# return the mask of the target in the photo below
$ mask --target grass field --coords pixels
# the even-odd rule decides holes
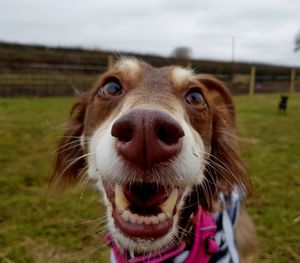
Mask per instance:
[[[17,98],[15,99],[0,99],[0,262],[65,262],[108,262],[108,250],[102,245],[103,223],[103,210],[98,193],[91,189],[81,188],[74,189],[64,196],[52,195],[47,188],[47,179],[51,171],[54,151],[73,100],[69,98]],[[300,94],[290,96],[288,114],[281,117],[276,110],[279,95],[244,97],[235,97],[238,114],[238,123],[241,139],[241,153],[253,180],[254,193],[249,202],[249,210],[256,224],[260,243],[260,255],[256,262],[300,262],[300,113]]]

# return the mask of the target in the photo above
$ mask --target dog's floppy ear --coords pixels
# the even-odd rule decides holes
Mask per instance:
[[[236,150],[237,138],[236,129],[235,108],[229,90],[223,82],[211,76],[205,75],[200,75],[198,79],[201,84],[205,87],[206,95],[209,102],[213,118],[212,129],[211,150],[209,158],[209,165],[207,168],[206,175],[210,180],[217,182],[217,189],[215,190],[226,192],[231,191],[235,185],[241,188],[240,190],[247,194],[251,188],[245,167]]]
[[[80,173],[85,166],[85,161],[83,157],[84,151],[81,145],[81,136],[83,132],[84,126],[84,122],[86,107],[87,104],[84,95],[81,95],[73,106],[71,110],[69,121],[67,125],[66,130],[58,145],[56,153],[55,165],[53,174],[51,178],[51,183],[60,186],[65,186],[66,184],[75,182],[78,180]]]

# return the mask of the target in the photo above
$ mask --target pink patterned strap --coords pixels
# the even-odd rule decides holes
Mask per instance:
[[[214,253],[218,251],[218,246],[214,239],[210,238],[215,236],[216,229],[216,225],[212,217],[212,215],[206,212],[199,206],[197,213],[194,219],[195,226],[194,241],[192,248],[188,257],[184,263],[192,263],[199,262],[199,259],[201,259],[201,263],[208,263],[212,255],[208,252],[214,252]]]
[[[157,253],[146,256],[142,256],[134,258],[129,260],[129,263],[142,263],[146,262],[157,263],[165,262],[164,261],[173,257],[181,253],[185,249],[186,245],[186,243],[185,242],[178,247],[173,246],[175,247],[168,248],[164,250]]]

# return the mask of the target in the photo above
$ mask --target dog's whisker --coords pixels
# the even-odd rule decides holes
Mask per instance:
[[[106,216],[101,216],[99,217],[98,217],[91,219],[83,221],[82,222],[77,224],[78,225],[93,224],[98,223],[100,222],[101,224],[105,222],[106,222],[107,218]]]
[[[207,165],[211,166],[213,169],[217,168],[214,166],[218,166],[217,167],[223,169],[231,174],[231,175],[235,180],[235,182],[233,183],[225,176],[220,171],[220,176],[222,176],[222,177],[228,184],[229,185],[233,188],[237,185],[238,185],[239,189],[243,194],[245,197],[246,198],[245,186],[240,183],[238,179],[234,174],[233,172],[229,170],[225,167],[220,164],[210,161],[212,162]]]
[[[214,161],[210,159],[208,160],[207,165],[212,167],[213,168],[217,168],[213,166],[217,166],[219,168],[223,169],[228,172],[229,172],[231,176],[235,179],[235,183],[238,184],[238,185],[240,189],[243,193],[245,195],[244,185],[241,184],[238,179],[227,165],[221,160],[215,156],[209,153],[205,152],[202,152],[207,155],[211,158],[215,159],[217,162]],[[227,179],[227,182],[233,187],[234,187],[234,183],[233,185],[228,179],[224,176],[225,181]],[[221,163],[216,163],[219,162]],[[222,176],[222,173],[221,174]]]
[[[77,162],[82,159],[86,157],[87,156],[92,155],[92,153],[88,153],[84,154],[76,158],[70,160],[70,162],[58,176],[58,179],[61,178],[68,169],[70,167]]]
[[[209,185],[210,184],[206,184],[205,180],[203,183],[203,184],[200,185],[201,191],[202,189],[201,194],[202,192],[205,200],[205,201],[209,208],[210,208],[211,199],[213,198],[212,195]],[[196,191],[198,195],[198,188],[196,188]],[[199,204],[199,201],[198,202]]]
[[[236,185],[230,181],[225,175],[224,177],[222,173],[220,173],[220,175],[228,184],[228,186],[229,184],[232,188]],[[212,163],[208,164],[208,167],[212,168],[212,170],[215,170],[216,169],[215,165],[219,166],[219,168],[223,168],[223,167],[217,164],[210,164]],[[210,174],[212,179],[214,177],[212,173],[211,175],[211,171]],[[217,186],[217,188],[221,186],[219,184],[215,185]],[[208,171],[207,169],[206,171]]]
[[[75,140],[67,143],[66,143],[59,147],[55,150],[50,153],[53,153],[58,152],[56,153],[60,152],[61,149],[66,149],[64,148],[70,145],[76,144],[80,145],[79,142],[80,141]]]
[[[85,189],[89,182],[89,178],[86,175],[88,171],[87,172],[88,167],[86,167],[86,171],[84,173],[80,178],[80,183],[79,181],[80,189],[81,193],[80,194],[78,206],[78,214],[79,214],[81,206],[81,205],[83,198]],[[82,179],[83,178],[85,179]]]
[[[61,146],[61,150],[59,150],[58,149],[57,154],[61,154],[70,150],[73,149],[80,147],[81,147],[81,144],[77,142],[77,144],[73,144],[72,146],[66,148],[64,147],[62,148]]]
[[[193,237],[195,236],[193,235],[195,235],[193,230],[184,229],[183,227],[179,226],[178,229],[179,233],[184,234],[182,235],[187,235]]]

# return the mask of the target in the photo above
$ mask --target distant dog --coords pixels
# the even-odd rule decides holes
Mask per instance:
[[[286,113],[287,106],[288,96],[284,96],[282,95],[278,106],[279,112],[280,113]]]
[[[72,110],[68,127],[60,143],[57,153],[54,181],[63,182],[78,181],[82,174],[87,174],[102,192],[107,210],[107,224],[109,228],[109,236],[105,239],[112,247],[111,262],[186,262],[190,263],[203,262],[239,262],[249,262],[255,251],[256,237],[254,227],[242,204],[249,187],[248,178],[243,164],[235,149],[236,137],[235,111],[232,99],[225,85],[220,81],[211,76],[194,74],[191,70],[175,66],[160,68],[155,68],[144,62],[134,59],[121,59],[115,66],[101,77],[97,85],[78,99]]]

